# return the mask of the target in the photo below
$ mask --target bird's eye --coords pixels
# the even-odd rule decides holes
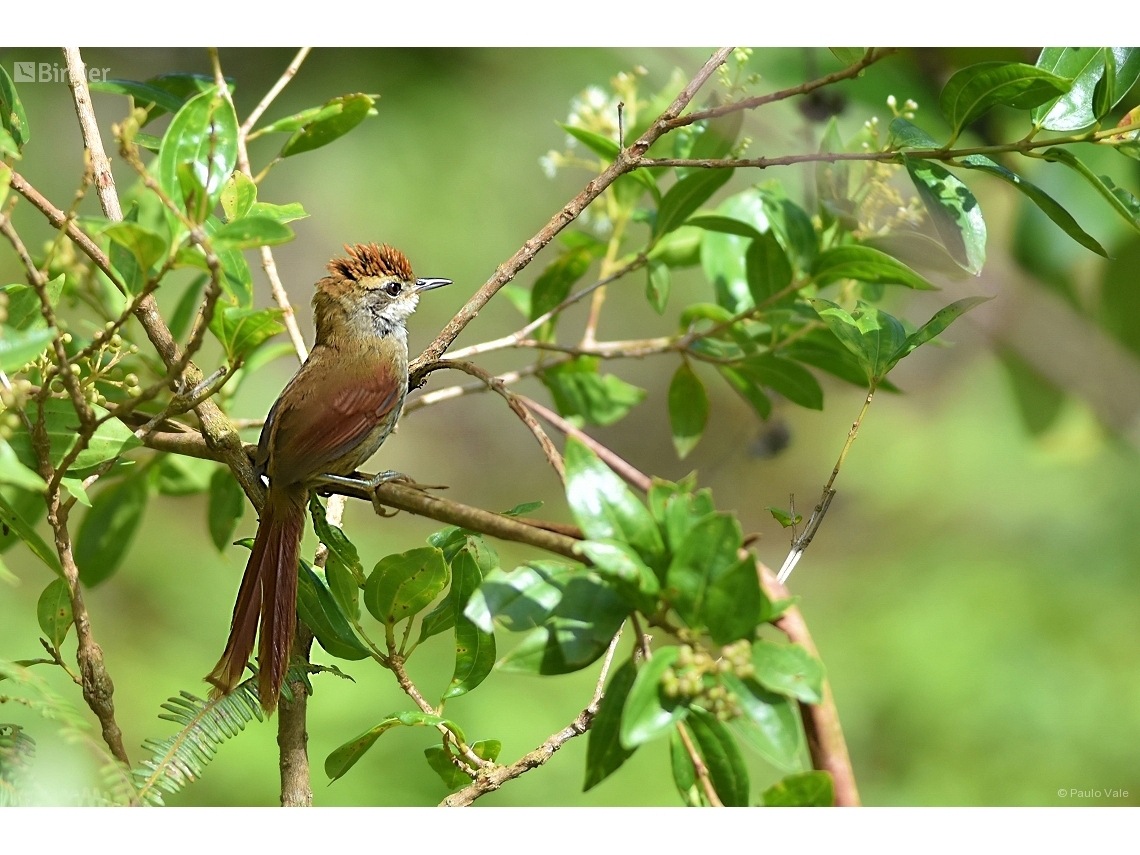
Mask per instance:
[[[388,283],[385,287],[386,292],[392,297],[398,296],[401,292],[401,283],[394,281]]]

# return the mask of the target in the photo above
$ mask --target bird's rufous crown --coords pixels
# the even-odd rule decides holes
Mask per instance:
[[[409,262],[403,253],[386,244],[371,243],[367,244],[343,245],[348,256],[336,256],[328,263],[327,268],[335,279],[358,281],[368,277],[396,277],[404,281],[411,281],[415,279]]]

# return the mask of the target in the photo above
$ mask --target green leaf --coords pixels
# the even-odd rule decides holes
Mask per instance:
[[[707,588],[700,616],[701,622],[707,627],[714,642],[719,645],[726,645],[744,638],[751,638],[767,605],[765,596],[760,587],[755,563],[751,556],[738,561],[718,575],[712,577]]]
[[[646,295],[650,304],[658,314],[663,314],[670,294],[671,282],[669,267],[666,262],[650,260],[647,266],[647,274]]]
[[[66,637],[73,622],[72,606],[69,587],[65,579],[57,578],[48,584],[40,596],[37,605],[37,617],[40,628],[51,643],[58,650]]]
[[[175,454],[165,454],[158,457],[156,487],[159,494],[171,496],[184,496],[198,494],[208,490],[212,476],[218,468],[216,462]]]
[[[282,205],[261,202],[257,202],[249,208],[248,214],[250,217],[267,218],[282,224],[309,217],[309,215],[304,209],[301,203],[290,203]]]
[[[140,268],[145,274],[157,263],[166,257],[167,247],[165,240],[159,235],[137,223],[124,220],[113,224],[103,230],[103,234],[129,251],[139,263]]]
[[[615,771],[632,755],[634,749],[627,749],[621,744],[620,732],[623,709],[637,673],[633,660],[629,659],[613,674],[606,688],[588,736],[585,781],[582,791],[589,791]]]
[[[931,319],[914,333],[907,337],[900,348],[893,356],[893,364],[923,344],[927,343],[942,332],[955,320],[963,314],[976,306],[988,301],[991,297],[970,297],[955,302],[938,311]]]
[[[687,362],[683,361],[674,374],[668,391],[668,405],[673,441],[678,457],[683,460],[699,442],[707,424],[709,413],[709,403],[707,394],[703,383]]]
[[[311,629],[323,648],[332,656],[348,660],[359,660],[370,657],[371,652],[359,639],[342,607],[332,593],[324,576],[302,559],[298,584],[298,614],[307,626]]]
[[[975,64],[960,70],[951,77],[944,87],[940,96],[940,108],[953,130],[951,142],[970,124],[994,106],[1001,104],[1018,109],[1031,109],[1069,91],[1072,81],[1040,68],[1021,63],[996,61]]]
[[[125,556],[142,519],[149,497],[150,490],[148,473],[141,471],[129,475],[122,480],[103,489],[94,499],[82,522],[75,544],[75,559],[79,569],[79,580],[87,587],[93,587],[113,575]]]
[[[823,410],[823,393],[818,381],[811,373],[794,361],[769,353],[765,353],[746,358],[735,367],[737,371],[751,378],[759,385],[770,388],[794,403],[809,409]]]
[[[823,664],[799,644],[779,644],[759,639],[753,645],[753,662],[757,681],[771,691],[786,695],[806,703],[819,704],[822,700],[822,685],[825,673]]]
[[[198,309],[198,301],[204,285],[209,279],[208,275],[204,274],[197,277],[187,285],[179,299],[168,325],[172,335],[176,340],[180,340],[189,332],[192,319]]]
[[[1111,50],[1103,50],[1104,66],[1103,74],[1094,87],[1092,102],[1092,111],[1094,118],[1098,121],[1102,120],[1110,111],[1116,100],[1116,59]]]
[[[642,664],[630,689],[623,708],[620,730],[620,745],[630,751],[641,745],[663,735],[689,715],[690,709],[673,698],[665,696],[660,687],[661,675],[675,664],[680,648],[670,646],[655,651],[652,659]]]
[[[766,420],[771,413],[771,401],[754,378],[728,366],[718,365],[718,370],[729,384],[755,411],[762,420]]]
[[[691,215],[714,195],[731,177],[733,169],[709,169],[694,173],[679,180],[664,196],[659,205],[653,229],[653,235],[655,239],[666,234],[682,225]]]
[[[567,500],[575,519],[590,540],[617,540],[631,545],[652,568],[660,562],[664,549],[658,530],[650,514],[626,486],[624,482],[586,446],[573,437],[568,437],[565,450]]]
[[[208,214],[213,210],[236,163],[238,125],[232,104],[213,86],[185,103],[172,120],[166,131],[158,157],[156,177],[161,188],[175,203],[190,213],[178,172],[181,165],[188,164],[196,181],[204,188],[205,195],[197,209]],[[184,232],[184,226],[168,213],[172,233],[177,236]]]
[[[720,576],[731,571],[738,562],[737,554],[743,540],[739,522],[731,514],[717,513],[696,521],[675,550],[666,573],[664,596],[674,607],[681,618],[689,627],[697,628],[703,625],[706,598],[710,584]],[[758,605],[754,617],[759,618]]]
[[[324,765],[325,771],[331,782],[341,777],[353,766],[384,732],[398,726],[435,726],[443,724],[462,738],[462,733],[454,723],[440,717],[417,711],[394,713],[387,716],[378,724],[354,739],[342,745],[327,757]]]
[[[46,482],[33,470],[21,462],[7,440],[0,438],[0,483],[11,484],[22,489],[37,492],[43,492],[47,486]]]
[[[229,543],[245,510],[245,494],[228,468],[221,467],[216,469],[210,479],[207,517],[208,527],[211,539],[218,551],[222,552]]]
[[[889,126],[888,135],[889,146],[894,149],[905,149],[909,148],[926,149],[939,149],[944,147],[923,130],[906,119],[900,117],[893,119]]]
[[[563,123],[557,123],[561,128],[607,162],[615,160],[620,152],[620,148],[617,142],[597,133],[575,126]]]
[[[30,140],[30,128],[24,108],[11,78],[5,69],[0,66],[0,127],[10,135],[13,140],[20,149]]]
[[[1037,67],[1072,80],[1072,87],[1065,95],[1035,109],[1032,114],[1032,121],[1051,131],[1076,131],[1092,125],[1097,119],[1094,104],[1097,84],[1103,79],[1106,66],[1106,50],[1112,54],[1115,67],[1115,95],[1108,100],[1112,107],[1123,98],[1140,76],[1140,49],[1127,47],[1107,48],[1092,47],[1076,48],[1047,48],[1043,50],[1036,63]]]
[[[857,47],[829,47],[828,50],[841,62],[846,66],[850,66],[862,60],[866,52],[867,48]]]
[[[866,388],[868,378],[861,358],[846,347],[830,329],[816,329],[799,338],[783,350],[786,356],[795,360],[818,368],[855,385]],[[891,391],[899,391],[889,380],[882,379],[879,388]]]
[[[567,579],[579,569],[575,566],[552,561],[533,561],[509,574],[498,568],[488,573],[479,589],[474,593],[462,613],[484,632],[492,633],[494,629],[493,619],[498,619],[509,631],[518,632],[538,627],[548,618],[561,600]]]
[[[655,611],[660,587],[659,581],[653,570],[643,563],[631,547],[616,541],[595,541],[585,540],[576,545],[574,550],[588,557],[598,575],[612,584],[630,606],[649,614]]]
[[[686,225],[693,226],[706,230],[726,234],[730,234],[753,239],[760,237],[762,233],[750,224],[732,217],[716,214],[695,214],[687,220]]]
[[[762,805],[769,807],[830,807],[834,805],[834,787],[831,775],[828,771],[812,771],[787,776],[762,793]]]
[[[34,526],[2,495],[0,495],[0,522],[16,534],[29,548],[33,553],[58,575],[62,578],[62,571],[57,554],[43,540],[35,530]]]
[[[567,251],[554,260],[543,272],[535,282],[531,292],[530,320],[533,321],[555,308],[567,298],[574,283],[584,275],[593,260],[593,254],[586,248],[578,248]]]
[[[20,331],[4,324],[3,335],[0,339],[0,369],[6,372],[13,373],[18,371],[27,363],[32,361],[46,350],[55,337],[57,331],[53,328],[35,329]]]
[[[658,240],[648,252],[646,257],[651,261],[658,261],[673,269],[692,267],[701,263],[702,229],[684,224]]]
[[[918,290],[938,290],[929,281],[902,263],[880,251],[867,246],[847,245],[826,250],[817,257],[811,271],[813,281],[821,288],[842,279],[853,279],[870,284],[898,284]]]
[[[250,177],[239,171],[234,171],[224,185],[220,199],[227,221],[232,221],[246,216],[256,201],[257,197],[257,186]]]
[[[278,157],[284,158],[325,146],[352,130],[368,116],[375,103],[373,98],[365,94],[357,93],[335,98],[327,102],[298,128],[284,145]]]
[[[973,169],[977,169],[999,178],[1014,186],[1038,206],[1048,217],[1071,237],[1083,246],[1103,257],[1107,257],[1107,253],[1100,243],[1082,229],[1072,216],[1055,200],[1038,187],[1015,173],[983,155],[971,155],[962,159],[958,165]]]
[[[777,294],[792,284],[793,273],[790,263],[773,230],[754,237],[746,255],[746,272],[749,289],[755,304],[759,306],[766,303]],[[793,295],[788,294],[788,301],[793,300]]]
[[[739,235],[704,230],[700,248],[700,261],[706,277],[713,286],[717,303],[728,310],[729,315],[752,308],[753,304],[746,274],[746,254],[750,239]],[[754,187],[724,199],[716,210],[716,214],[752,225],[756,231],[762,233],[770,228],[764,195]]]
[[[736,696],[745,715],[733,722],[732,727],[745,743],[767,761],[783,771],[796,771],[801,768],[799,757],[802,742],[800,722],[794,701],[783,695],[769,692],[753,680],[742,681],[733,674],[721,674],[722,684]]]
[[[788,257],[799,271],[807,272],[819,250],[819,238],[810,217],[803,209],[788,198],[781,184],[774,180],[760,184],[757,188],[763,211],[771,227]]]
[[[748,807],[750,782],[746,764],[735,739],[726,726],[710,713],[700,707],[693,707],[687,725],[691,730],[705,762],[713,787],[726,807]]]
[[[0,127],[0,160],[10,158],[17,160],[22,159],[18,146],[8,131]],[[11,177],[11,169],[5,164],[0,164],[0,204],[6,199],[9,189]]]
[[[42,314],[42,303],[35,289],[21,284],[11,284],[2,289],[8,296],[8,324],[17,329],[46,328],[47,324]],[[53,307],[57,306],[65,281],[65,274],[60,274],[46,284],[45,290]]]
[[[906,167],[943,244],[957,263],[972,274],[980,273],[985,260],[986,227],[978,201],[965,184],[933,160],[914,159],[904,156]]]
[[[163,113],[177,113],[183,105],[183,100],[164,89],[149,83],[123,79],[110,79],[102,81],[91,81],[88,86],[92,90],[134,97],[137,106],[144,107],[151,105],[154,109],[149,110],[148,121],[157,117]]]
[[[220,305],[216,309],[209,328],[222,344],[231,365],[237,365],[251,352],[276,335],[284,331],[284,327],[276,320],[284,314],[280,309],[257,309]]]
[[[452,590],[457,616],[455,620],[456,656],[452,679],[443,696],[444,700],[465,694],[475,688],[490,674],[496,659],[496,646],[494,633],[484,631],[463,613],[472,595],[483,581],[482,572],[470,547],[465,547],[456,556],[451,565],[453,576]]]
[[[87,447],[79,453],[69,471],[86,470],[142,445],[131,430],[117,420],[110,419],[99,426],[88,442]],[[44,402],[45,424],[50,443],[50,459],[53,466],[58,468],[64,458],[78,442],[79,420],[70,401],[56,398],[49,398]],[[8,440],[21,462],[30,468],[37,467],[37,459],[26,426],[20,425]],[[30,407],[25,411],[33,425],[38,422],[37,407]],[[90,405],[96,419],[102,419],[108,411],[96,405]]]
[[[703,124],[703,131],[696,138],[688,154],[688,158],[703,160],[717,160],[727,156],[735,144],[743,122],[743,111],[735,111],[699,124]]]
[[[441,551],[433,547],[422,547],[405,552],[387,556],[378,563],[369,576],[365,587],[364,602],[369,611],[379,622],[391,625],[414,616],[428,606],[442,591],[449,581],[450,571]]]
[[[682,799],[686,806],[699,807],[706,803],[703,799],[703,791],[698,783],[695,768],[687,750],[678,732],[675,728],[670,735],[670,758],[674,782]]]
[[[429,765],[440,777],[448,790],[454,791],[470,784],[472,779],[454,764],[452,753],[442,742],[424,749],[424,753]],[[494,762],[501,750],[501,742],[497,740],[480,740],[468,746],[474,754],[482,759]]]
[[[296,236],[289,227],[269,217],[251,215],[234,220],[219,228],[211,237],[211,245],[216,251],[241,250],[263,246],[278,245],[291,240]]]
[[[583,356],[555,366],[542,372],[540,378],[550,391],[556,407],[561,415],[586,423],[603,426],[612,424],[624,418],[632,408],[645,399],[646,391],[624,381],[612,374],[600,375],[597,370],[601,360],[597,357]]]
[[[886,375],[902,355],[900,351],[906,341],[906,333],[901,323],[891,315],[861,301],[853,313],[849,314],[838,305],[826,300],[815,299],[808,301],[836,336],[861,362],[869,383],[875,383]]]
[[[769,511],[776,520],[780,523],[783,528],[788,528],[794,525],[799,525],[802,521],[802,515],[796,514],[794,518],[788,512],[774,506],[768,506],[764,509]]]
[[[320,542],[324,544],[328,551],[328,563],[339,564],[361,587],[367,582],[357,549],[340,527],[331,525],[327,520],[324,506],[316,495],[310,498],[309,507],[314,526],[314,530]]]

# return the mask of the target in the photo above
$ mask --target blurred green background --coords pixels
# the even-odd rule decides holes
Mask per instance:
[[[944,294],[899,294],[889,309],[920,323],[945,302],[981,292],[998,298],[950,330],[951,348],[925,348],[891,375],[905,394],[878,395],[838,482],[838,494],[820,534],[790,580],[830,675],[864,801],[873,805],[1031,805],[1140,803],[1140,526],[1140,460],[1137,455],[1140,245],[1089,190],[1046,163],[1028,174],[1055,196],[1116,256],[1107,263],[1077,246],[993,180],[968,176],[989,223],[988,266],[979,280],[942,280]],[[572,96],[640,64],[654,92],[677,66],[690,75],[710,53],[701,49],[479,50],[316,50],[267,114],[271,120],[349,92],[380,93],[379,115],[334,145],[282,163],[262,184],[262,201],[303,203],[312,218],[293,223],[298,239],[275,250],[281,274],[311,339],[309,297],[326,261],[347,241],[385,241],[405,250],[419,276],[450,276],[456,285],[428,295],[409,325],[412,351],[422,347],[476,288],[590,178],[588,172],[565,170],[548,180],[537,159],[566,143],[561,129]],[[166,736],[174,727],[156,718],[162,700],[184,688],[199,694],[224,641],[246,551],[233,547],[219,556],[207,537],[204,496],[152,499],[143,525],[119,574],[87,594],[94,632],[115,682],[118,717],[134,759],[144,738]],[[675,357],[613,363],[609,369],[650,392],[626,420],[594,434],[644,471],[674,479],[695,468],[722,508],[738,510],[745,530],[763,533],[759,555],[779,567],[788,542],[764,506],[814,503],[860,405],[861,391],[824,376],[825,410],[813,413],[781,402],[765,424],[721,382],[709,382],[713,413],[708,432],[689,460],[677,461],[669,435],[665,396]],[[384,446],[378,464],[450,488],[449,497],[491,510],[541,498],[547,518],[569,520],[557,482],[524,429],[496,396],[473,395],[409,415]],[[390,712],[410,706],[389,674],[363,662],[341,663],[356,683],[318,675],[308,723],[317,805],[413,805],[437,803],[447,792],[421,756],[433,734],[409,729],[386,734],[348,775],[329,788],[321,769],[325,755]],[[904,51],[812,103],[784,102],[745,117],[752,155],[813,151],[824,117],[837,110],[845,137],[875,115],[889,121],[886,95],[919,102],[918,125],[944,134],[935,106],[941,83],[964,64],[987,59],[1035,60],[1034,49]],[[501,739],[504,761],[516,758],[568,723],[590,699],[596,668],[575,675],[541,679],[496,672],[477,692],[447,704],[470,737]],[[551,762],[481,801],[483,805],[677,805],[665,742],[652,743],[594,791],[581,793],[586,739],[572,740]],[[66,207],[81,173],[83,148],[65,83],[20,86],[34,136],[18,169],[49,198]],[[201,781],[169,800],[178,805],[271,805],[279,798],[274,725],[256,725],[224,747]],[[663,319],[647,308],[643,273],[612,287],[599,335],[613,339],[669,333],[686,301],[711,299],[711,288],[697,268],[675,277],[673,299]],[[11,660],[40,655],[34,604],[51,573],[18,546],[3,556],[21,585],[0,585],[0,655]],[[37,779],[44,802],[68,801],[93,772],[85,757],[59,741],[51,724],[5,705],[0,720],[23,723],[38,741]],[[385,521],[353,503],[344,522],[367,564],[417,545],[439,525],[403,514]],[[84,58],[117,78],[141,79],[172,71],[210,72],[204,50],[90,49]],[[288,64],[293,50],[225,49],[221,57],[243,118]],[[758,50],[751,61],[765,88],[794,84],[838,65],[825,49]],[[281,358],[241,389],[233,411],[238,417],[261,418],[296,366]],[[447,685],[454,653],[446,633],[417,651],[410,671],[429,697]],[[499,298],[460,337],[460,346],[512,332],[520,323],[515,309]],[[975,143],[1018,139],[1025,114],[996,111],[972,131]],[[799,198],[810,174],[792,168],[736,175],[717,200],[761,179],[779,178]],[[1081,154],[1137,194],[1138,164],[1110,152]],[[125,98],[94,93],[105,141],[125,112]],[[15,221],[34,246],[51,237],[41,217],[21,203]],[[63,61],[56,50],[0,50],[0,64]],[[1126,800],[1060,799],[1068,789],[1126,788]],[[78,707],[79,691],[53,670],[39,670]],[[524,364],[525,355],[496,354],[481,363],[498,370]],[[22,281],[12,252],[0,252],[0,277]],[[755,759],[754,792],[780,776]],[[250,254],[260,306],[271,304],[267,283]],[[252,144],[255,172],[280,142]],[[499,545],[505,567],[529,555],[510,544]],[[528,286],[552,255],[550,249],[518,279]],[[253,534],[255,517],[247,511],[237,535]],[[547,401],[536,380],[519,389]],[[121,189],[133,182],[115,158]],[[430,389],[457,381],[436,373]],[[158,294],[167,309],[178,294]]]

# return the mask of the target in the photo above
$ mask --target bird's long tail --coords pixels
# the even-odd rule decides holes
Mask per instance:
[[[259,674],[259,697],[264,710],[270,714],[276,707],[288,666],[295,630],[299,548],[303,534],[307,491],[297,485],[269,490],[255,540],[238,593],[226,648],[216,666],[206,679],[223,694],[231,692],[241,680],[253,648],[260,613]]]

